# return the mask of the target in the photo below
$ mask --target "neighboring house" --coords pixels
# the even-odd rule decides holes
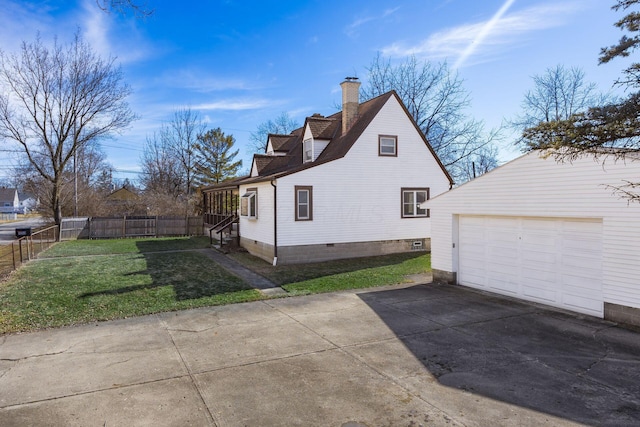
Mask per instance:
[[[22,213],[17,189],[11,188],[2,187],[0,190],[0,213]]]
[[[640,160],[598,162],[593,158],[581,158],[569,163],[558,163],[552,158],[541,158],[538,152],[531,152],[428,202],[432,220],[432,264],[434,280],[446,281],[554,306],[619,322],[640,325],[640,204],[620,197],[612,188],[640,178]]]
[[[142,204],[140,196],[136,193],[123,186],[122,188],[114,191],[105,197],[105,209],[109,215],[142,215],[146,214],[146,208]]]
[[[39,205],[40,201],[37,197],[31,194],[27,193],[19,193],[19,203],[20,207],[25,213],[31,211],[36,210]]]
[[[239,244],[253,254],[274,263],[296,263],[375,255],[429,248],[430,226],[429,210],[423,205],[426,200],[451,188],[452,180],[396,93],[392,91],[363,103],[359,103],[359,82],[351,77],[342,83],[343,110],[328,117],[316,114],[306,119],[304,126],[287,135],[269,135],[266,154],[254,156],[250,176],[204,188],[205,223],[217,224],[239,211]]]

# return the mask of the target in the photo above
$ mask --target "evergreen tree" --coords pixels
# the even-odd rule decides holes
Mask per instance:
[[[194,176],[198,185],[206,185],[215,184],[234,177],[242,166],[242,160],[234,161],[234,159],[238,154],[239,150],[231,151],[235,143],[235,138],[231,135],[225,135],[219,127],[208,131],[206,133],[198,135],[197,142],[194,147],[195,149],[195,165]]]

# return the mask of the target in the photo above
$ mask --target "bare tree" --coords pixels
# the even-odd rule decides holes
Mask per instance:
[[[368,68],[368,83],[361,93],[362,100],[367,100],[392,90],[396,91],[411,115],[453,178],[459,183],[465,177],[462,162],[498,137],[499,129],[485,134],[483,123],[470,118],[464,113],[470,104],[470,98],[457,75],[450,72],[446,63],[433,63],[429,62],[419,63],[415,57],[410,57],[398,65],[392,65],[390,60],[384,58],[378,53]]]
[[[509,122],[511,126],[521,131],[544,122],[567,120],[574,114],[586,111],[588,108],[603,104],[607,101],[608,96],[599,93],[595,84],[586,81],[584,71],[577,67],[566,68],[562,65],[558,65],[554,68],[548,68],[543,75],[533,75],[534,87],[526,93],[522,104],[522,113]]]
[[[141,170],[142,172],[140,180],[145,192],[166,194],[176,199],[183,193],[184,181],[179,161],[175,156],[168,141],[162,137],[162,133],[155,133],[150,137],[148,137],[144,149],[141,161]]]
[[[102,214],[102,207],[105,197],[109,194],[111,177],[113,167],[106,161],[106,157],[99,147],[94,145],[89,145],[78,150],[76,162],[76,171],[70,164],[63,172],[63,178],[60,190],[60,201],[62,216],[72,216],[76,213],[80,216],[93,216]],[[17,186],[22,191],[34,195],[41,203],[39,209],[43,215],[50,216],[53,211],[51,203],[51,195],[53,191],[53,184],[41,176],[25,156],[23,161],[14,170]]]
[[[267,139],[269,134],[281,134],[286,135],[300,126],[297,121],[291,118],[287,112],[282,112],[279,116],[272,120],[271,119],[258,125],[257,130],[250,135],[250,149],[252,153],[257,153],[262,154],[266,152],[267,144]]]
[[[190,196],[193,192],[195,161],[195,148],[198,142],[198,136],[204,132],[205,126],[198,113],[188,108],[183,108],[174,112],[172,120],[160,130],[161,135],[168,145],[168,149],[177,157],[183,177],[183,193]]]
[[[560,161],[569,161],[587,155],[603,161],[609,159],[625,161],[636,161],[640,152],[640,91],[640,63],[632,62],[623,72],[623,77],[615,83],[635,90],[622,99],[610,100],[603,105],[594,105],[584,111],[578,111],[568,117],[550,121],[541,122],[523,130],[522,143],[525,150],[540,150]],[[626,11],[631,8],[637,9],[629,11],[613,25],[629,33],[622,36],[617,44],[601,49],[599,60],[600,65],[619,57],[628,58],[640,45],[640,12],[636,11],[640,4],[640,0],[616,0],[612,9],[619,11]],[[640,202],[640,183],[634,176],[617,186],[611,186],[615,193],[631,201]]]
[[[76,152],[101,138],[107,137],[127,127],[135,118],[126,100],[131,91],[129,86],[124,83],[121,69],[115,66],[113,57],[103,61],[77,33],[72,42],[65,47],[55,40],[52,48],[48,48],[38,36],[33,43],[23,42],[20,54],[8,55],[0,51],[0,82],[4,85],[6,92],[0,95],[0,137],[18,144],[30,163],[42,178],[52,184],[50,199],[53,218],[58,225],[62,217],[61,191],[64,183],[64,173]]]
[[[492,144],[488,144],[476,151],[470,156],[467,157],[459,163],[460,174],[463,181],[468,181],[490,171],[498,166],[498,149],[496,145]]]

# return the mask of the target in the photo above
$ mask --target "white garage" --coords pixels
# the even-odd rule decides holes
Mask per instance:
[[[489,173],[429,201],[432,223],[432,266],[435,280],[467,286],[629,324],[640,324],[640,203],[631,203],[615,194],[612,188],[621,186],[628,180],[640,180],[640,162],[599,162],[587,158],[564,164],[529,153]]]
[[[602,294],[602,222],[598,220],[586,220],[485,216],[459,216],[459,263],[458,280],[460,284],[543,303],[601,317],[603,313]]]

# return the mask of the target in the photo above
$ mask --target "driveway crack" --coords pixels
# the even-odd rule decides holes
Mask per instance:
[[[18,362],[35,358],[50,356],[53,356],[65,353],[69,351],[70,347],[63,350],[55,352],[32,355],[15,358],[0,358],[0,361]]]

